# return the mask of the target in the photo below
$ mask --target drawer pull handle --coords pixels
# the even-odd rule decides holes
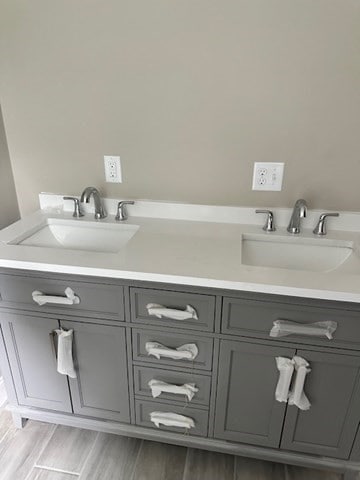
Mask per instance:
[[[191,305],[187,305],[185,310],[181,310],[169,308],[155,303],[150,303],[146,305],[149,315],[153,316],[157,316],[159,318],[163,317],[176,320],[182,320],[193,319],[198,320],[197,312]]]
[[[65,296],[53,296],[44,294],[39,291],[32,291],[32,297],[34,302],[41,306],[49,303],[53,304],[74,305],[80,303],[80,297],[76,296],[73,290],[69,286],[65,290]]]
[[[177,414],[169,412],[161,412],[155,411],[150,413],[150,419],[158,428],[162,425],[167,426],[173,426],[188,429],[195,427],[195,423],[192,418]]]
[[[276,364],[278,369],[280,373],[275,393],[275,397],[278,402],[288,402],[290,385],[292,376],[294,371],[294,360],[284,357],[276,357]]]
[[[337,323],[333,321],[329,321],[317,322],[310,324],[306,324],[306,325],[286,320],[277,320],[273,322],[273,326],[269,333],[270,337],[281,337],[295,334],[296,335],[300,335],[322,337],[322,336],[326,337],[330,340],[334,339],[333,338],[333,334],[337,328]]]
[[[153,379],[148,382],[148,386],[150,387],[153,398],[157,398],[163,393],[172,393],[178,395],[185,395],[188,399],[189,403],[191,401],[195,394],[200,389],[196,388],[195,383],[190,383],[181,385],[177,385],[171,384],[161,381]]]
[[[294,356],[293,359],[295,365],[296,375],[295,383],[293,389],[290,393],[288,401],[289,405],[295,405],[301,410],[309,410],[311,405],[304,391],[304,387],[306,375],[312,371],[309,367],[309,363],[303,358],[298,356]]]
[[[193,360],[197,357],[198,353],[198,347],[194,344],[185,344],[181,346],[174,349],[169,348],[157,342],[146,342],[145,347],[148,355],[152,355],[159,359],[162,357],[165,357],[177,360],[178,359]]]
[[[49,333],[49,335],[51,347],[52,352],[56,362],[57,362],[57,337],[56,330],[54,330]]]

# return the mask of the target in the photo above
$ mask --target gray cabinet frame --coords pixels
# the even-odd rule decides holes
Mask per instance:
[[[61,321],[60,325],[66,330],[73,329],[74,333],[73,354],[77,378],[69,378],[69,382],[74,413],[81,415],[130,423],[130,415],[128,389],[127,358],[125,328],[120,326],[106,326],[83,323],[72,321]]]
[[[215,424],[215,438],[276,448],[280,446],[281,433],[286,410],[286,403],[280,403],[275,400],[275,390],[279,375],[276,365],[275,358],[279,356],[292,357],[295,353],[295,349],[251,343],[222,340],[220,347],[220,356],[218,382]]]
[[[10,269],[0,269],[2,280],[6,281],[7,275],[55,282],[82,282],[91,286],[95,298],[96,288],[109,285],[114,292],[120,286],[122,293],[120,313],[115,313],[112,306],[108,312],[102,307],[88,310],[66,309],[62,310],[42,308],[15,302],[0,302],[1,333],[0,338],[0,364],[3,371],[10,402],[9,408],[18,424],[21,418],[30,418],[131,436],[231,453],[281,462],[327,469],[346,473],[346,479],[356,479],[360,468],[360,441],[358,387],[353,377],[347,383],[348,391],[353,384],[352,395],[344,425],[344,436],[331,452],[320,445],[308,455],[303,447],[297,448],[302,416],[292,414],[289,406],[272,405],[268,434],[262,436],[262,441],[255,442],[256,432],[237,432],[230,438],[232,434],[225,426],[222,405],[228,407],[224,388],[226,371],[231,365],[230,352],[243,349],[240,345],[248,344],[258,352],[263,351],[270,357],[272,347],[279,352],[303,350],[325,354],[320,358],[325,361],[326,355],[341,355],[349,357],[349,369],[357,368],[360,354],[360,304],[356,304],[247,292],[243,292],[138,281],[132,281]],[[107,326],[123,328],[120,342],[126,349],[126,360],[121,362],[121,374],[109,373],[109,381],[127,377],[128,383],[128,408],[110,406],[106,395],[97,402],[96,395],[89,394],[82,399],[78,383],[70,381],[71,396],[78,401],[77,414],[51,406],[36,406],[26,403],[26,395],[22,398],[19,393],[22,383],[17,357],[12,334],[7,323],[7,315],[37,318],[40,325],[48,319],[71,326],[84,334],[91,331],[106,336],[103,331]],[[213,357],[205,369],[195,368],[194,373],[208,375],[211,380],[208,438],[180,434],[135,425],[135,402],[133,380],[133,369],[134,365],[155,367],[157,363],[144,361],[145,357],[133,357],[133,340],[132,331],[144,332],[150,330],[172,335],[178,339],[200,337],[205,343],[214,344]],[[236,333],[227,329],[225,316],[221,325],[222,304],[225,297],[252,302],[270,302],[276,310],[278,304],[287,305],[293,310],[305,308],[319,312],[323,309],[332,310],[334,317],[339,318],[343,334],[335,344],[321,343],[310,338],[289,338],[273,341],[256,328],[240,329]],[[130,288],[144,288],[167,292],[177,292],[212,296],[215,300],[215,318],[208,321],[215,329],[200,330],[186,325],[156,323],[146,319],[135,322],[130,297]],[[92,376],[81,373],[81,381],[95,392],[97,382]],[[352,332],[350,336],[345,333],[346,323],[341,320],[345,315],[351,324]],[[231,345],[230,349],[222,349],[219,363],[219,344]],[[110,353],[105,362],[109,367],[112,362]],[[87,348],[82,346],[79,350],[80,357]],[[163,368],[177,368],[175,362]],[[180,370],[189,371],[186,367],[179,365]],[[350,461],[345,458],[350,449]],[[214,424],[216,402],[217,406],[216,420]],[[281,430],[284,426],[284,432],[281,439]],[[332,346],[343,349],[336,351]],[[268,405],[273,403],[269,396]]]
[[[339,354],[298,349],[297,354],[307,360],[310,364],[311,370],[306,379],[304,391],[313,405],[308,411],[302,411],[294,406],[288,406],[285,421],[281,447],[288,450],[345,459],[349,457],[360,419],[360,357]]]
[[[50,335],[53,330],[59,328],[59,322],[56,320],[27,315],[6,313],[1,315],[1,325],[15,387],[18,404],[28,406],[72,413],[71,400],[69,394],[68,380],[66,376],[59,375],[56,370],[56,362],[54,351],[51,343],[53,339]]]

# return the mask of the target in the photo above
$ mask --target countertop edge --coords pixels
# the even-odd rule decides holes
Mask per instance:
[[[12,260],[8,260],[0,259],[0,268],[16,270],[25,270],[48,273],[54,273],[116,279],[135,281],[141,281],[163,283],[167,283],[172,285],[201,287],[221,290],[240,291],[297,297],[344,302],[360,303],[360,294],[341,291],[294,287],[273,284],[244,282],[176,275],[131,271],[116,270],[100,268],[74,266],[66,265],[40,263]]]

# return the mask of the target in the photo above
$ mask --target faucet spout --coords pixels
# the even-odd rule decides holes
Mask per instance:
[[[297,200],[294,206],[291,218],[288,226],[287,229],[288,232],[294,234],[298,234],[300,233],[300,229],[301,219],[302,218],[306,217],[307,211],[307,203],[304,199],[300,199],[298,200]]]
[[[83,202],[89,203],[90,201],[91,196],[92,196],[94,200],[95,212],[95,218],[97,219],[101,219],[106,217],[106,213],[102,205],[100,194],[98,190],[94,187],[86,187],[83,192],[82,192],[80,201]]]

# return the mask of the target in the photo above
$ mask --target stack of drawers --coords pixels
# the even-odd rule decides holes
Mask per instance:
[[[211,383],[213,350],[213,338],[201,334],[205,332],[213,332],[215,317],[215,296],[207,295],[139,288],[131,288],[131,321],[137,325],[132,331],[133,369],[134,383],[136,424],[141,426],[157,428],[151,421],[150,416],[151,412],[175,413],[191,418],[196,426],[189,430],[189,434],[207,437]],[[182,359],[173,359],[162,356],[158,359],[154,356],[148,354],[146,347],[147,342],[156,342],[169,348],[175,349],[185,344],[195,344],[199,352],[194,360]],[[184,395],[162,392],[159,397],[153,398],[148,382],[152,380],[157,380],[177,386],[193,382],[198,390],[190,402]],[[195,310],[197,318],[191,318],[183,320],[177,320],[166,317],[166,313],[159,318],[154,315],[150,315],[147,306],[150,304],[158,304],[170,309],[184,311],[189,304]],[[161,425],[160,428],[167,431],[184,432],[183,427]]]

